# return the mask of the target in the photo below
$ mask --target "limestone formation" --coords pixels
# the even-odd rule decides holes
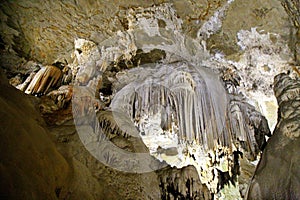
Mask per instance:
[[[36,74],[37,73],[33,72],[32,73],[31,72],[27,78],[26,78],[24,82],[16,86],[16,88],[24,92],[25,92],[26,89],[32,80],[33,78]]]
[[[259,113],[259,112],[255,110],[255,107],[249,104],[239,96],[235,96],[231,95],[230,98],[229,114],[230,118],[229,121],[231,132],[235,134],[231,135],[234,139],[234,141],[238,141],[240,143],[239,147],[244,150],[245,156],[250,160],[255,160],[257,155],[263,150],[266,144],[266,136],[270,137],[271,134],[266,118]]]
[[[68,176],[71,171],[70,167],[64,157],[58,151],[55,145],[49,137],[49,133],[45,127],[45,124],[37,111],[32,104],[33,100],[26,95],[8,85],[0,72],[0,88],[1,92],[0,103],[1,129],[0,133],[1,139],[0,151],[1,159],[0,175],[1,179],[0,184],[0,197],[6,199],[59,199],[63,188],[67,187],[69,183]]]
[[[299,63],[299,31],[298,2],[293,0],[255,0],[251,1],[237,0],[180,1],[166,0],[81,1],[75,0],[15,1],[3,0],[0,4],[0,63],[12,85],[30,95],[19,97],[11,91],[6,94],[6,86],[1,92],[4,107],[2,115],[10,121],[4,123],[3,143],[0,169],[1,179],[8,189],[2,193],[13,199],[18,191],[25,199],[42,199],[46,196],[51,199],[239,199],[245,195],[249,180],[253,174],[256,162],[264,151],[248,193],[248,199],[291,199],[299,197],[298,165],[299,129],[299,83],[282,74],[275,78],[275,94],[279,105],[278,120],[274,135],[271,135],[268,125],[272,128],[275,122],[276,102],[272,89],[272,80],[275,75],[287,70],[296,70]],[[46,123],[34,121],[40,118],[35,114],[27,120],[19,117],[34,113],[33,105],[23,105],[28,97],[36,104]],[[51,142],[44,132],[48,133],[45,129],[50,129]],[[25,140],[18,138],[26,130]],[[16,126],[7,128],[12,119]],[[13,113],[13,119],[7,118],[9,112]],[[23,162],[37,171],[27,169]],[[30,154],[28,148],[33,150],[34,154]],[[281,166],[280,170],[274,167]]]
[[[274,91],[279,105],[278,116],[278,121],[273,136],[269,139],[256,170],[250,186],[248,190],[248,194],[247,199],[300,199],[300,194],[299,190],[300,186],[300,181],[299,177],[300,175],[299,166],[300,162],[299,158],[300,144],[300,101],[299,97],[300,93],[300,83],[299,79],[292,79],[286,74],[280,74],[275,77],[274,84]]]
[[[64,85],[55,90],[54,90],[50,92],[46,95],[41,97],[41,100],[38,107],[43,117],[47,118],[47,124],[52,125],[56,124],[57,125],[64,123],[64,122],[73,118],[72,107],[71,102],[73,90],[73,86],[68,85]]]
[[[48,97],[50,97],[58,107],[60,109],[66,108],[71,101],[73,93],[73,88],[72,86],[64,85],[53,91],[52,91],[47,94]]]
[[[160,199],[159,180],[154,172],[146,174],[130,174],[114,170],[104,165],[91,156],[91,154],[85,149],[77,135],[75,127],[71,120],[62,124],[53,126],[47,126],[36,109],[33,103],[38,103],[36,97],[29,96],[24,94],[10,86],[3,76],[1,71],[0,86],[1,93],[0,96],[1,107],[0,112],[1,119],[7,119],[0,121],[1,129],[0,134],[2,138],[0,156],[1,154],[0,181],[0,197],[6,199],[72,199],[76,200],[85,199],[95,200],[102,199]],[[125,141],[113,141],[120,145]],[[60,112],[55,115],[60,115],[64,112]],[[135,148],[137,148],[137,144],[134,144]]]
[[[47,94],[48,90],[53,87],[55,87],[58,85],[62,75],[62,73],[60,69],[54,66],[50,66],[50,65],[40,69],[34,76],[30,82],[24,93],[38,95],[42,95]]]
[[[85,49],[86,54],[80,49],[75,51],[76,55],[80,53],[89,58],[82,61],[78,66],[77,76],[84,79],[77,79],[77,84],[82,87],[75,93],[73,102],[77,125],[87,125],[92,127],[82,129],[79,133],[94,156],[101,159],[100,150],[94,150],[98,141],[100,145],[103,138],[97,131],[99,126],[111,142],[119,135],[131,138],[139,135],[158,139],[161,135],[169,138],[175,144],[179,145],[177,160],[183,160],[180,167],[192,163],[196,166],[202,183],[206,185],[211,193],[217,193],[230,183],[234,185],[240,172],[239,158],[244,155],[248,160],[255,160],[258,155],[265,145],[265,135],[271,136],[266,119],[250,105],[244,101],[236,91],[229,98],[222,84],[212,72],[205,67],[214,68],[213,64],[208,60],[208,53],[203,45],[188,46],[196,41],[183,37],[177,19],[168,27],[175,30],[175,35],[162,32],[155,25],[155,21],[161,16],[149,15],[152,20],[144,21],[144,14],[139,14],[142,10],[136,9],[137,15],[142,21],[133,20],[130,29],[138,27],[144,29],[140,32],[128,31],[120,33],[104,43],[99,47],[100,51],[89,41],[81,40],[81,45],[90,47]],[[154,63],[143,66],[141,62],[137,62],[137,68],[128,70],[128,63],[135,63],[137,51],[149,52],[154,49],[161,49],[165,54],[166,59],[159,60],[165,64]],[[158,159],[167,161],[166,154],[157,152],[158,144],[151,146],[151,139],[145,138],[145,142],[153,156],[156,154]],[[110,164],[123,166],[121,156],[114,154],[112,159],[103,159]],[[139,37],[144,34],[144,30],[148,35],[149,39],[147,44],[143,44]],[[98,97],[103,102],[99,111],[93,106]],[[91,135],[97,135],[98,139],[88,139],[84,130],[91,130]],[[238,81],[238,75],[233,76],[236,80],[230,79],[229,74],[227,78],[229,82]],[[147,23],[155,28],[148,32]],[[163,149],[169,149],[169,146],[162,146]],[[239,83],[234,83],[233,87],[237,87]],[[104,104],[103,99],[110,99]],[[98,119],[94,112],[98,112]],[[137,126],[139,133],[135,133]],[[163,14],[161,20],[165,20]],[[106,109],[111,111],[101,111]],[[225,159],[227,163],[223,165]]]
[[[30,60],[34,60],[34,58],[45,65],[52,62],[59,57],[63,57],[70,61],[70,56],[73,46],[73,42],[75,38],[84,38],[99,43],[119,30],[127,30],[128,26],[128,21],[125,16],[128,8],[133,8],[142,7],[146,8],[150,6],[168,2],[173,2],[179,16],[182,19],[187,23],[184,28],[191,32],[195,35],[200,24],[206,19],[213,14],[213,12],[226,2],[225,0],[192,2],[194,1],[183,2],[166,0],[160,1],[137,0],[131,1],[119,1],[107,3],[99,0],[91,2],[75,1],[68,0],[63,2],[57,0],[53,1],[35,1],[27,0],[25,1],[17,1],[13,3],[9,1],[3,1],[1,4],[1,34],[4,48],[17,52],[13,58],[16,60],[5,60],[5,55],[2,60],[6,63],[15,61],[19,62],[22,57]],[[199,13],[203,13],[197,25],[197,19],[192,19],[199,17]],[[43,14],[45,10],[49,11],[47,15]]]
[[[290,19],[294,26],[294,27],[291,28],[291,32],[292,32],[290,39],[290,43],[289,43],[291,50],[293,54],[294,61],[298,66],[300,63],[300,19],[299,15],[300,9],[300,3],[299,1],[289,0],[281,0],[281,2],[287,13],[288,14]]]
[[[18,84],[19,85],[22,83],[21,74],[19,74],[9,80],[9,84],[13,85],[15,88]]]
[[[111,90],[116,92],[109,107],[101,106],[99,111],[94,111],[94,107],[92,102],[96,100],[90,87],[85,87],[75,93],[73,104],[76,124],[91,126],[79,130],[79,134],[97,158],[110,147],[101,150],[105,140],[110,141],[118,147],[129,147],[122,140],[142,137],[147,146],[149,141],[146,137],[159,138],[159,135],[172,138],[177,153],[162,153],[161,149],[172,149],[167,146],[155,146],[148,146],[152,155],[161,156],[174,156],[178,159],[191,159],[198,171],[202,184],[206,186],[211,193],[218,193],[227,183],[235,184],[240,173],[239,159],[244,155],[248,160],[255,160],[258,155],[265,145],[265,135],[271,136],[266,119],[250,105],[245,102],[237,95],[228,97],[224,87],[208,69],[195,68],[182,61],[170,64],[157,64],[141,67],[118,73]],[[103,156],[104,161],[113,166],[124,166],[117,154],[108,153]],[[96,134],[97,138],[91,140],[86,136],[87,130],[91,130],[91,135]],[[192,98],[183,98],[190,95]],[[194,116],[191,120],[188,116]],[[119,152],[115,148],[113,152]],[[144,170],[149,168],[145,165]],[[222,163],[226,161],[226,166]],[[97,145],[98,150],[94,149]]]
[[[180,169],[172,168],[168,167],[158,172],[158,177],[160,181],[161,200],[174,199],[201,199],[205,200],[212,199],[212,196],[207,187],[201,183],[196,169],[192,166],[188,166]]]

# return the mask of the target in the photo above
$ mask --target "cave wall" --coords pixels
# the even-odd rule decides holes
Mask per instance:
[[[69,59],[73,49],[73,43],[75,38],[83,38],[91,40],[97,43],[113,35],[119,30],[126,30],[128,27],[128,22],[125,16],[128,8],[135,7],[147,7],[166,2],[173,2],[178,11],[178,16],[190,24],[189,18],[197,18],[200,13],[204,13],[209,16],[222,4],[226,1],[222,0],[214,1],[200,1],[196,3],[191,1],[182,2],[178,1],[153,0],[153,1],[140,0],[132,1],[81,1],[74,0],[60,1],[56,0],[54,1],[25,0],[21,1],[1,1],[0,5],[1,26],[0,30],[1,34],[2,51],[6,51],[6,57],[14,53],[13,60],[6,60],[7,65],[22,62],[18,57],[37,61],[44,64],[49,64],[53,62],[57,59]],[[208,16],[203,16],[204,20]]]
[[[247,199],[300,199],[300,172],[299,168],[300,160],[299,154],[300,148],[300,101],[299,97],[300,91],[300,83],[299,79],[292,79],[286,74],[280,74],[275,77],[274,90],[279,106],[278,115],[278,121],[273,136],[269,139],[253,177],[249,189]]]
[[[40,99],[27,95],[8,84],[3,72],[1,71],[0,86],[0,113],[1,119],[0,124],[1,128],[0,133],[1,138],[0,147],[0,175],[1,179],[0,184],[0,199],[70,199],[74,200],[87,199],[141,199],[159,199],[160,195],[159,180],[155,172],[140,174],[122,172],[106,166],[91,155],[85,148],[79,138],[72,119],[59,126],[50,126],[46,124],[39,111]],[[122,137],[117,141],[126,148],[132,143]]]
[[[162,0],[144,1],[79,1],[75,0],[59,1],[43,1],[35,0],[9,1],[5,0],[0,2],[0,21],[2,65],[19,65],[26,60],[32,60],[37,61],[43,64],[50,64],[58,59],[70,61],[70,56],[72,52],[74,39],[77,38],[84,38],[98,43],[107,38],[114,35],[118,30],[127,30],[128,26],[127,13],[129,8],[140,7],[147,7],[164,3],[172,3],[178,15],[183,21],[183,28],[185,33],[190,36],[196,37],[199,29],[207,19],[211,17],[217,9],[220,9],[226,2],[225,0],[211,1],[186,1],[170,0],[166,1]],[[223,28],[214,35],[208,43],[209,48],[216,51],[220,50],[229,55],[241,51],[237,45],[236,33],[242,29],[248,30],[252,27],[256,27],[260,30],[269,31],[280,34],[287,40],[290,27],[287,15],[284,10],[279,1],[264,1],[258,0],[247,2],[240,0],[235,0],[231,5],[222,18],[223,18]]]
[[[91,156],[81,143],[74,126],[71,122],[55,127],[50,127],[50,132],[54,146],[46,134],[40,135],[36,132],[48,132],[34,123],[25,121],[18,117],[27,115],[19,112],[31,113],[35,111],[26,108],[21,101],[15,102],[19,99],[28,99],[24,95],[20,97],[15,96],[10,87],[9,92],[5,93],[6,89],[1,90],[4,102],[10,99],[1,116],[13,116],[13,122],[9,121],[2,122],[4,128],[1,134],[5,138],[1,158],[4,158],[1,167],[2,184],[8,189],[0,193],[10,197],[19,197],[13,195],[21,194],[29,199],[41,197],[48,193],[50,199],[62,198],[71,199],[80,199],[84,197],[88,199],[132,199],[137,196],[143,199],[158,199],[164,195],[173,196],[160,187],[158,175],[154,173],[140,175],[123,173],[106,167]],[[98,44],[107,38],[116,34],[118,30],[122,31],[128,29],[128,12],[135,7],[146,7],[166,2],[172,3],[178,15],[183,21],[183,33],[193,38],[206,37],[199,35],[199,28],[213,15],[215,10],[222,7],[226,1],[158,1],[43,1],[10,1],[6,0],[0,2],[0,29],[1,67],[15,75],[21,71],[25,71],[36,66],[32,62],[28,65],[28,59],[44,65],[52,63],[57,60],[71,62],[73,61],[74,43],[75,38],[84,38]],[[211,35],[207,41],[207,47],[212,53],[221,52],[233,60],[239,60],[244,51],[238,44],[237,34],[241,29],[249,30],[253,27],[257,27],[258,32],[270,32],[279,34],[284,44],[290,42],[290,34],[293,28],[284,10],[279,1],[265,1],[261,0],[249,1],[237,0],[232,2],[222,17],[222,28]],[[267,194],[268,188],[264,188],[261,183],[266,179],[259,174],[274,168],[261,164],[253,181],[253,186],[249,194],[257,198]],[[36,147],[30,137],[26,136],[24,140],[19,140],[19,128],[15,131],[6,131],[14,121],[25,124],[35,124],[33,129],[22,130],[21,133],[31,134],[44,144]],[[261,163],[269,162],[268,156],[275,162],[269,161],[275,165],[282,161],[278,155],[270,156],[265,152]],[[283,188],[292,189],[299,186],[296,180],[291,178],[291,182],[283,182]],[[58,121],[57,116],[61,117],[62,112],[53,112],[50,120]],[[187,180],[183,179],[181,194],[186,195]],[[22,163],[20,171],[14,172],[16,163]],[[211,199],[210,194],[201,194],[202,198]],[[291,155],[294,159],[295,148],[291,146]],[[277,37],[270,37],[272,43],[277,43]],[[22,108],[15,112],[15,105],[19,105]],[[119,137],[120,144],[124,146],[124,139]],[[297,140],[290,140],[293,145],[298,145]],[[27,165],[38,171],[31,171],[26,167]],[[255,66],[250,66],[249,71],[255,71]],[[46,108],[57,105],[50,104],[43,107]],[[24,149],[28,144],[32,144],[29,149]],[[197,188],[202,188],[201,183],[197,183]],[[259,193],[255,188],[255,184],[259,186]],[[294,160],[287,165],[294,166]],[[277,195],[288,196],[284,192]],[[173,169],[175,173],[183,173]],[[272,176],[268,181],[275,180]],[[177,183],[172,180],[170,185]],[[290,59],[283,54],[284,59]],[[277,130],[273,140],[276,140]],[[15,145],[20,148],[12,149]],[[259,46],[253,47],[249,48],[262,48]],[[177,190],[171,192],[178,194]],[[70,113],[66,113],[70,119]],[[6,114],[11,112],[15,115]],[[32,151],[37,153],[32,155]],[[7,155],[12,155],[9,159]],[[299,163],[297,159],[295,163]]]
[[[70,167],[62,155],[58,151],[56,147],[49,137],[48,133],[44,127],[45,124],[40,115],[32,103],[35,99],[26,97],[26,95],[9,85],[5,77],[1,76],[0,83],[0,87],[1,95],[0,99],[1,133],[0,131],[1,138],[0,153],[1,157],[0,166],[0,174],[1,178],[0,185],[0,198],[9,199],[40,199],[42,196],[45,199],[57,199],[62,188],[68,184],[68,175],[70,172]]]

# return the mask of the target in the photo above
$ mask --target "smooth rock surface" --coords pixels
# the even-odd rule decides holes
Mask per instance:
[[[33,99],[27,96],[6,83],[5,78],[1,77],[0,82],[0,88],[1,94],[0,103],[1,107],[0,112],[1,123],[0,135],[1,133],[0,152],[1,157],[0,164],[0,175],[1,179],[0,184],[0,198],[9,199],[58,199],[60,192],[68,183],[68,175],[70,172],[70,168],[68,164],[61,154],[57,150],[54,144],[49,137],[47,130],[44,127],[45,125],[40,115],[35,109],[32,103]]]

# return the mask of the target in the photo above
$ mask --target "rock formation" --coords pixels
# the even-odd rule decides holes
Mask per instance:
[[[209,191],[205,185],[201,184],[197,171],[193,166],[188,166],[181,169],[171,168],[169,167],[159,171],[158,174],[160,182],[161,196],[161,200],[174,199],[211,199],[212,197]]]
[[[294,78],[299,72],[299,25],[297,1],[285,0],[279,1],[265,0],[172,1],[167,0],[143,1],[49,1],[12,1],[4,0],[0,4],[0,56],[1,66],[11,85],[32,96],[19,93],[7,85],[1,84],[1,114],[5,120],[1,130],[3,141],[0,163],[1,179],[1,197],[18,198],[16,191],[26,199],[44,199],[45,195],[51,199],[243,199],[255,169],[256,163],[264,151],[248,192],[248,199],[289,198],[299,197],[296,189],[299,184],[296,174],[299,128],[295,122],[299,121],[298,110],[299,83],[282,74],[275,78],[275,92],[279,106],[278,122],[273,137],[270,131],[275,126],[277,105],[272,89],[272,80],[275,75],[289,70]],[[271,173],[275,165],[281,165],[285,168],[276,174]],[[289,177],[281,181],[275,179],[284,176]],[[40,113],[46,123],[39,117]]]
[[[126,147],[127,151],[131,145],[125,145],[124,141],[120,143],[122,137],[132,141],[137,138],[145,136],[154,140],[162,135],[169,137],[174,145],[179,145],[177,151],[179,155],[171,154],[179,159],[184,159],[185,164],[177,166],[178,167],[193,163],[197,168],[202,184],[207,186],[210,193],[218,193],[229,181],[234,185],[240,172],[239,158],[243,155],[249,160],[255,160],[260,151],[265,147],[265,135],[271,136],[266,119],[252,106],[247,103],[237,94],[228,94],[216,75],[210,70],[200,66],[195,67],[186,62],[179,61],[168,64],[149,64],[128,70],[128,66],[123,66],[123,62],[118,62],[118,52],[111,47],[101,52],[111,56],[100,58],[94,45],[90,45],[91,49],[80,50],[82,54],[89,58],[81,61],[81,57],[77,57],[81,62],[75,81],[76,86],[73,101],[73,113],[80,137],[90,152],[97,158],[111,167],[123,170],[134,171],[147,171],[163,165],[144,154],[131,155],[117,149],[121,146]],[[156,142],[152,141],[153,146],[148,146],[152,155],[159,154],[153,149],[159,149]],[[81,40],[81,45],[90,44],[90,41]],[[173,147],[162,144],[161,148],[169,149]],[[128,63],[135,59],[134,55],[128,58]],[[83,81],[77,77],[86,77]],[[92,70],[90,63],[95,63]],[[103,99],[110,99],[107,104]],[[154,126],[157,116],[158,124]],[[227,159],[227,165],[222,164]],[[149,144],[148,138],[144,142]],[[135,48],[129,50],[135,52]]]
[[[46,94],[51,87],[56,87],[61,78],[62,74],[61,70],[58,68],[54,66],[46,66],[38,71],[33,77],[25,91],[25,93],[29,94],[40,95]]]
[[[47,126],[36,109],[36,105],[40,101],[35,97],[31,97],[17,90],[9,85],[2,73],[1,74],[0,85],[1,95],[0,99],[1,103],[1,109],[0,113],[1,119],[7,120],[1,120],[1,164],[0,171],[1,181],[0,198],[7,199],[88,199],[140,199],[159,199],[160,195],[159,184],[158,179],[155,173],[151,173],[139,175],[124,173],[108,168],[91,156],[83,147],[78,137],[73,122],[69,121],[59,126]],[[126,141],[122,141],[117,144],[125,143],[125,147],[127,146]],[[116,192],[114,188],[120,188]],[[116,138],[113,142],[117,143]]]
[[[291,22],[293,23],[294,27],[295,28],[291,30],[292,32],[289,45],[293,54],[294,61],[296,65],[299,65],[300,63],[300,19],[299,15],[300,9],[300,3],[299,1],[287,0],[281,0],[281,2],[283,6],[288,14]]]
[[[256,170],[249,189],[247,199],[300,199],[300,172],[299,167],[300,161],[299,157],[300,145],[300,82],[298,78],[296,80],[291,78],[286,74],[280,74],[275,77],[274,84],[274,91],[279,105],[278,116],[278,121],[273,136],[269,139]]]
[[[61,190],[68,184],[68,176],[71,170],[66,160],[58,151],[56,147],[49,137],[48,131],[44,128],[45,124],[32,104],[35,100],[16,90],[7,84],[5,79],[2,75],[0,80],[1,96],[1,110],[0,108],[1,122],[1,164],[0,170],[1,182],[1,186],[0,197],[6,199],[41,199],[42,197],[46,199],[55,199],[59,198]]]

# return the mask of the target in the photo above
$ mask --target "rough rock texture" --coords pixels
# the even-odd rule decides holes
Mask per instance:
[[[300,65],[300,14],[299,16],[300,10],[300,1],[286,0],[281,0],[281,3],[285,9],[288,14],[290,19],[294,26],[295,30],[291,30],[291,35],[289,43],[291,50],[293,53],[294,60],[296,64],[296,65]],[[298,70],[298,74],[300,77],[300,74]]]
[[[293,28],[288,24],[288,16],[285,12],[279,1],[267,0],[263,1],[257,0],[250,1],[238,0],[234,0],[231,5],[227,11],[223,21],[223,25],[221,30],[216,34],[212,36],[208,43],[209,48],[215,49],[217,51],[221,51],[228,55],[232,54],[241,50],[239,48],[237,45],[237,39],[236,34],[241,30],[248,30],[253,27],[257,27],[259,31],[264,30],[262,31],[268,32],[277,33],[287,39],[289,34],[289,28]]]
[[[1,49],[3,53],[2,60],[9,65],[19,63],[25,61],[19,58],[29,59],[38,61],[44,64],[49,64],[60,58],[70,60],[70,53],[72,52],[73,40],[78,37],[88,39],[98,43],[108,37],[113,35],[118,30],[128,30],[127,8],[135,7],[147,7],[165,2],[173,3],[178,15],[183,21],[183,29],[189,36],[196,37],[198,30],[204,22],[212,16],[215,10],[220,8],[227,2],[224,0],[210,1],[182,1],[174,0],[166,1],[162,0],[156,1],[116,1],[112,2],[100,1],[44,1],[34,0],[36,1],[27,0],[25,1],[1,1]],[[224,18],[222,30],[217,33],[211,40],[208,45],[210,49],[221,50],[227,55],[239,51],[236,41],[236,34],[240,29],[248,30],[252,27],[257,27],[261,30],[275,32],[287,38],[289,31],[287,15],[284,10],[279,1],[263,1],[257,0],[249,2],[241,0],[235,0],[226,12]],[[9,60],[3,59],[9,56]]]
[[[210,15],[225,2],[225,0],[211,1],[206,1],[202,0],[197,2],[191,1],[183,2],[175,0],[171,1],[157,0],[150,1],[146,0],[125,1],[121,0],[115,1],[74,1],[70,0],[64,1],[53,1],[28,0],[24,1],[1,1],[1,10],[0,14],[1,24],[1,50],[5,52],[2,56],[2,60],[10,66],[23,61],[19,58],[32,59],[38,61],[44,64],[49,64],[60,58],[65,58],[69,60],[75,38],[84,38],[99,42],[108,37],[113,35],[117,30],[125,30],[128,28],[127,19],[123,16],[127,8],[140,6],[145,7],[166,2],[173,2],[178,11],[178,15],[187,22],[186,29],[193,29],[188,27],[199,26],[194,21],[206,19]],[[3,59],[9,56],[9,60]]]
[[[39,108],[49,127],[57,148],[67,161],[68,177],[60,181],[66,183],[61,187],[51,183],[51,198],[70,199],[142,199],[155,199],[176,197],[213,199],[206,187],[200,183],[195,169],[191,166],[180,169],[168,168],[161,171],[142,174],[120,172],[102,164],[87,151],[82,144],[74,125],[71,120],[73,114],[81,117],[77,123],[84,134],[99,127],[103,129],[109,141],[121,149],[130,152],[141,150],[149,156],[148,150],[140,139],[131,139],[132,127],[127,126],[129,118],[119,125],[111,115],[109,106],[115,94],[123,85],[118,88],[113,87],[120,74],[129,69],[148,63],[166,62],[172,63],[180,58],[192,62],[198,67],[203,65],[218,73],[226,72],[222,77],[228,93],[233,95],[229,110],[235,114],[228,127],[238,130],[239,135],[233,135],[234,140],[241,144],[237,150],[233,150],[233,158],[226,160],[235,166],[223,174],[214,164],[225,165],[223,152],[211,153],[209,160],[208,169],[215,169],[210,174],[218,191],[227,185],[233,184],[239,174],[240,190],[243,197],[247,182],[253,173],[254,166],[246,158],[253,159],[265,146],[265,135],[270,136],[265,118],[239,96],[241,91],[250,96],[250,92],[262,92],[266,95],[271,95],[271,80],[276,73],[280,73],[285,68],[289,68],[288,62],[292,60],[287,43],[294,54],[293,59],[297,65],[299,37],[298,8],[287,3],[292,1],[286,0],[281,7],[280,1],[264,0],[245,1],[241,0],[221,0],[195,1],[191,0],[115,1],[84,1],[80,0],[52,1],[27,0],[19,1],[3,0],[0,4],[0,62],[12,84],[21,90],[36,95],[45,95],[40,99]],[[107,152],[103,155],[108,162],[118,165],[120,160],[115,158],[111,152]],[[161,154],[177,155],[178,151],[174,151],[170,148],[165,149],[160,147]],[[43,67],[54,63],[63,63],[64,67],[59,69],[55,67]],[[74,86],[87,86],[80,95]],[[86,120],[97,111],[99,116],[90,122]],[[71,104],[71,97],[75,92],[78,99]],[[0,166],[4,168],[17,162],[13,159],[11,163]],[[242,149],[249,153],[240,159]],[[21,181],[13,184],[23,187],[25,183]],[[185,157],[196,160],[194,154]],[[295,137],[291,131],[286,137]],[[44,191],[43,188],[36,188],[37,192]],[[57,91],[56,85],[64,84]],[[32,180],[37,185],[41,180]],[[286,129],[294,129],[288,124]],[[25,198],[32,199],[26,193]],[[55,196],[52,195],[55,185]],[[32,157],[33,165],[36,159]],[[297,28],[296,32],[291,24]],[[238,171],[241,165],[242,172]],[[292,66],[297,71],[297,66]],[[46,155],[44,160],[49,159]],[[36,195],[41,196],[43,192]]]
[[[248,193],[247,199],[300,199],[300,169],[299,171],[300,159],[299,155],[300,149],[300,80],[291,79],[287,74],[280,74],[275,77],[274,90],[279,105],[278,120],[273,136],[269,139],[267,144],[250,185]]]
[[[48,66],[56,60],[65,61],[69,64],[72,64],[73,41],[77,38],[83,38],[99,44],[106,39],[115,36],[118,31],[127,31],[135,20],[141,24],[155,22],[147,28],[150,29],[155,23],[162,28],[169,28],[170,21],[182,21],[181,25],[183,34],[200,40],[199,43],[206,43],[211,53],[222,53],[233,60],[240,60],[242,54],[248,51],[257,51],[262,47],[255,45],[243,49],[237,44],[239,40],[237,35],[241,30],[248,31],[256,26],[258,34],[271,32],[271,42],[284,49],[285,43],[289,42],[293,44],[299,43],[299,38],[289,39],[294,36],[292,24],[279,1],[264,1],[258,0],[247,2],[242,0],[194,1],[187,0],[183,1],[174,0],[166,1],[116,1],[112,2],[96,1],[44,1],[27,1],[2,1],[0,5],[1,23],[0,29],[1,35],[1,66],[6,68],[11,77],[18,75],[26,64],[27,60],[33,60]],[[252,78],[248,78],[241,83],[245,82],[246,91],[256,90],[257,86],[255,82],[262,84],[270,91],[269,75],[282,72],[282,66],[269,65],[268,62],[261,63],[251,62],[254,54],[247,55],[246,67],[238,68],[241,74],[250,74]],[[170,15],[169,22],[153,19],[154,14],[159,18],[158,11],[162,15]],[[158,7],[167,1],[174,10],[162,9]],[[262,54],[262,50],[273,56],[274,52],[264,48],[256,54]],[[267,76],[263,79],[255,74],[256,71]],[[276,52],[281,57],[286,57],[285,52]],[[290,59],[285,58],[284,66]],[[246,38],[251,37],[246,34]],[[273,60],[272,56],[269,60]]]
[[[192,166],[188,166],[180,169],[172,168],[168,167],[164,169],[159,171],[158,174],[160,181],[160,188],[162,192],[161,195],[161,200],[174,199],[200,199],[207,200],[212,198],[212,197],[207,187],[200,182],[199,176],[196,169]]]

